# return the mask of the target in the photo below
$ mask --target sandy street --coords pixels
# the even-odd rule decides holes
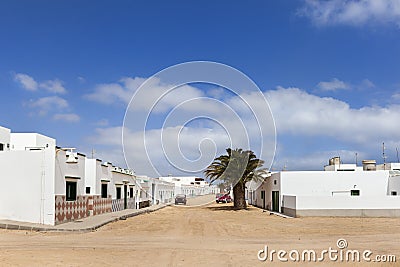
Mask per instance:
[[[0,266],[123,266],[276,266],[293,266],[298,264],[291,262],[280,264],[278,260],[262,262],[257,259],[257,252],[267,244],[270,249],[299,250],[310,249],[321,251],[330,247],[337,249],[336,242],[339,238],[344,238],[348,243],[348,249],[372,250],[374,254],[395,254],[399,263],[385,264],[374,263],[369,266],[400,266],[400,220],[381,218],[307,218],[285,219],[253,207],[248,210],[236,211],[231,209],[232,204],[212,204],[204,207],[193,207],[171,206],[153,213],[142,215],[107,225],[94,232],[86,233],[45,233],[5,230],[0,230]],[[361,264],[346,264],[342,262],[335,265],[340,266],[361,266]],[[330,266],[334,264],[327,257],[322,265]],[[315,263],[308,263],[303,266],[315,266]]]

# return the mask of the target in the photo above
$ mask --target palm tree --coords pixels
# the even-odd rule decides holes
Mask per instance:
[[[260,169],[264,163],[264,161],[257,158],[253,151],[247,150],[245,151],[241,149],[235,149],[227,148],[227,155],[222,155],[214,159],[214,161],[207,168],[204,172],[206,177],[210,178],[210,184],[218,180],[222,181],[224,184],[233,185],[234,207],[236,209],[246,209],[245,192],[245,187],[246,183],[253,180],[255,181],[259,181],[263,179],[263,175],[267,173],[266,169]]]

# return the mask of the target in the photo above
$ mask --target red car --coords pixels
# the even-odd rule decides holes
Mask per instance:
[[[228,203],[232,202],[232,199],[229,193],[224,194],[222,193],[218,193],[216,196],[216,203]]]

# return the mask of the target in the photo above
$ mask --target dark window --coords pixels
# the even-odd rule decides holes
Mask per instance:
[[[66,181],[66,201],[76,201],[77,197],[77,182]]]
[[[130,198],[133,198],[134,196],[134,192],[133,187],[130,187]]]
[[[351,196],[360,196],[360,190],[351,190]]]
[[[277,183],[277,180],[274,180],[274,185],[278,184]]]
[[[121,187],[116,187],[116,197],[117,199],[121,199]]]
[[[103,198],[107,198],[108,196],[107,187],[108,189],[108,184],[104,183],[102,184],[101,185],[101,197]]]
[[[90,187],[86,187],[86,194],[90,194],[91,188]]]
[[[392,191],[391,194],[392,196],[396,196],[397,194],[397,192],[396,191]]]
[[[0,143],[0,151],[3,151],[4,149],[4,144]]]
[[[261,199],[265,199],[265,191],[261,191]]]

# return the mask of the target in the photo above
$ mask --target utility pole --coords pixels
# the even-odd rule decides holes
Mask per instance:
[[[383,141],[382,148],[382,153],[384,166],[384,170],[386,170],[386,161],[385,150],[385,146]]]

